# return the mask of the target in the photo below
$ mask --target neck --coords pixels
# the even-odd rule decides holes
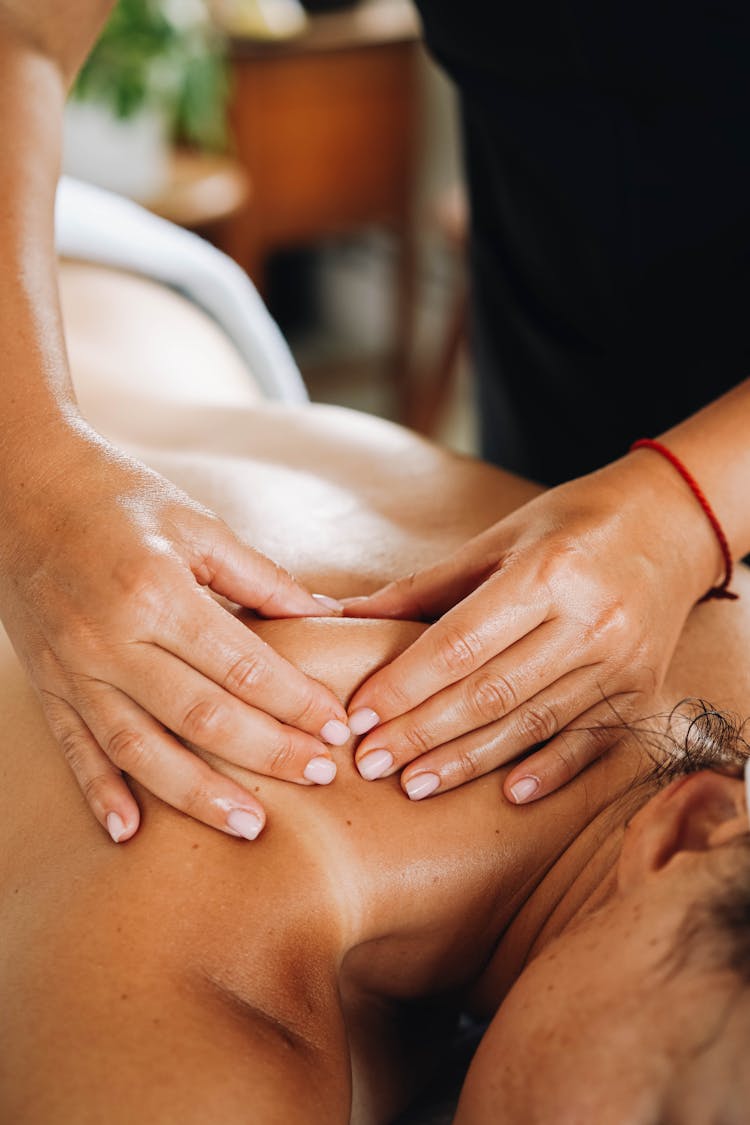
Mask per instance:
[[[626,824],[654,790],[652,759],[632,737],[626,734],[603,759],[588,768],[583,775],[556,795],[522,811],[536,814],[524,826],[519,868],[525,875],[509,898],[509,918],[492,959],[472,996],[472,1005],[489,1014],[494,1013],[528,961],[577,920],[606,903],[616,887],[616,870]]]

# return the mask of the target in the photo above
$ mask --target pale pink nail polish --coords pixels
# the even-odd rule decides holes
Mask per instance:
[[[124,822],[120,816],[114,812],[110,812],[106,818],[106,823],[107,829],[113,841],[117,843],[121,840],[125,833],[126,829]]]
[[[539,780],[530,776],[522,778],[513,785],[510,790],[514,801],[518,804],[523,803],[531,798],[539,789]]]
[[[322,757],[317,757],[312,759],[308,762],[303,775],[305,779],[320,785],[326,785],[333,781],[336,775],[337,769],[335,764],[332,760]]]
[[[370,708],[364,707],[356,710],[350,715],[348,721],[351,732],[356,735],[361,735],[368,732],[380,723],[380,718],[376,712]]]
[[[405,787],[408,797],[412,800],[417,801],[427,797],[433,793],[440,786],[440,780],[439,776],[433,773],[424,773],[410,778],[405,783]]]
[[[338,600],[326,595],[316,593],[311,596],[324,607],[336,613],[341,614],[344,610],[344,605]]]
[[[253,813],[246,810],[234,809],[228,815],[226,821],[227,825],[234,833],[248,840],[255,840],[262,830],[263,825],[260,819]]]
[[[348,725],[338,720],[329,720],[322,728],[320,733],[323,741],[331,745],[337,746],[341,746],[348,742],[351,736],[351,732]]]
[[[368,753],[360,760],[356,764],[358,770],[361,776],[366,780],[374,780],[380,778],[393,766],[394,760],[392,754],[388,751],[384,749],[379,749]]]

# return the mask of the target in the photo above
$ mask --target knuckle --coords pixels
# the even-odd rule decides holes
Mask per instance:
[[[373,704],[376,711],[380,714],[396,716],[404,713],[411,708],[414,702],[410,699],[405,681],[389,676],[382,681],[373,682],[374,689],[373,694]]]
[[[474,634],[467,630],[452,628],[444,631],[439,645],[436,650],[434,661],[438,673],[446,673],[455,678],[461,678],[476,667],[479,659],[480,644]]]
[[[197,819],[205,819],[206,811],[211,802],[211,796],[206,778],[200,776],[191,781],[180,802],[180,810]]]
[[[54,731],[55,736],[65,758],[76,777],[80,779],[80,785],[84,784],[83,774],[85,767],[86,758],[84,740],[78,732],[70,728],[59,728]]]
[[[507,676],[496,673],[488,673],[480,676],[472,683],[469,689],[469,710],[485,721],[492,721],[515,709],[518,703],[515,687]]]
[[[296,700],[295,715],[295,725],[302,726],[313,725],[314,721],[318,716],[320,709],[319,703],[313,691],[308,689],[303,689],[301,697],[299,693]]]
[[[95,774],[79,778],[79,786],[88,805],[93,809],[101,809],[106,807],[107,803],[106,797],[110,789],[111,777],[100,773]]]
[[[564,785],[578,775],[588,764],[604,754],[620,736],[604,723],[597,722],[594,726],[583,728],[570,728],[560,731],[560,735],[543,752],[550,755],[554,763],[553,771],[555,783]]]
[[[289,775],[293,770],[296,758],[296,749],[292,736],[282,731],[269,751],[267,761],[267,773],[271,776],[278,777]]]
[[[519,716],[520,731],[526,745],[531,746],[546,742],[555,734],[558,728],[556,716],[552,707],[547,704],[538,702],[525,708]]]
[[[289,574],[278,564],[269,560],[271,563],[266,575],[265,590],[265,595],[254,608],[262,615],[267,606],[272,603],[282,594],[284,589],[290,580]]]
[[[423,727],[417,726],[407,726],[401,733],[403,743],[412,757],[420,756],[432,748],[434,744],[428,733]]]
[[[141,557],[125,557],[118,560],[114,568],[113,577],[119,588],[124,603],[148,617],[153,613],[161,611],[163,599],[158,578],[153,572],[153,567]]]
[[[463,782],[470,781],[481,775],[482,771],[482,760],[480,747],[476,746],[467,746],[458,748],[455,763],[455,768]]]
[[[267,676],[267,667],[260,653],[252,651],[241,656],[231,665],[224,678],[222,686],[233,695],[242,698],[249,696],[265,683]]]
[[[110,760],[120,769],[137,777],[151,757],[150,749],[146,741],[140,733],[132,728],[125,727],[116,729],[106,740],[105,751]]]
[[[580,773],[594,755],[585,753],[581,744],[561,737],[561,745],[553,744],[547,749],[555,764],[553,770],[554,782],[560,786],[566,784]]]
[[[213,699],[207,698],[199,701],[191,706],[185,714],[182,722],[181,733],[189,741],[201,745],[214,739],[222,733],[226,726],[226,712],[224,707]]]
[[[555,592],[561,587],[567,588],[573,582],[578,582],[581,578],[579,549],[576,544],[568,540],[557,540],[553,545],[549,545],[540,558],[538,565],[537,581],[547,588],[551,592]]]
[[[621,650],[623,639],[627,637],[630,626],[629,618],[625,607],[619,603],[609,603],[599,610],[588,625],[585,634],[585,641],[590,644],[605,645],[613,651]]]

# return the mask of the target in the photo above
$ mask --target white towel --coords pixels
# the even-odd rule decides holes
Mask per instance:
[[[56,206],[56,245],[59,256],[120,268],[156,280],[183,293],[213,317],[235,344],[262,391],[269,399],[292,403],[308,402],[308,396],[301,374],[282,335],[248,276],[235,262],[200,237],[153,215],[129,199],[64,176],[58,187]]]

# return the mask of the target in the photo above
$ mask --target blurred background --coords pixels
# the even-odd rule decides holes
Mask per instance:
[[[421,44],[418,17],[408,0],[139,0],[121,0],[82,71],[65,113],[64,171],[136,199],[151,210],[210,239],[248,271],[284,331],[314,400],[350,406],[403,422],[463,452],[476,451],[475,421],[466,333],[466,287],[464,257],[467,222],[453,92]]]

